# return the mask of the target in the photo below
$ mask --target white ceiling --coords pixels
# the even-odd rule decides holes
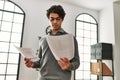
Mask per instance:
[[[87,8],[96,10],[100,10],[104,8],[104,7],[108,5],[114,1],[117,1],[115,0],[55,0],[53,1],[58,1],[71,4],[74,5]]]

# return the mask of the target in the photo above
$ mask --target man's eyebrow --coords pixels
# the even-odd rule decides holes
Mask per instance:
[[[61,18],[59,17],[49,17],[52,18]]]

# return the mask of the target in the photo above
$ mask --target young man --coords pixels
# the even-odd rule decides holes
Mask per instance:
[[[39,51],[39,56],[40,60],[34,62],[29,59],[30,58],[25,58],[25,63],[27,67],[32,68],[40,68],[40,80],[71,80],[71,72],[72,70],[76,70],[79,67],[80,63],[78,49],[78,47],[76,39],[74,37],[74,58],[73,58],[70,60],[65,57],[64,58],[60,58],[60,60],[56,60],[51,51],[48,45],[46,38],[43,38],[41,42],[40,48]],[[47,14],[46,14],[49,20],[50,26],[50,30],[47,31],[48,35],[53,35],[55,36],[69,34],[65,32],[61,27],[62,23],[64,19],[65,15],[64,8],[63,10],[62,6],[58,5],[54,5],[52,6],[47,10]]]

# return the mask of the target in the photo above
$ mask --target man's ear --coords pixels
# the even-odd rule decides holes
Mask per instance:
[[[45,31],[46,33],[47,35],[50,30],[50,26],[51,25],[47,26]]]

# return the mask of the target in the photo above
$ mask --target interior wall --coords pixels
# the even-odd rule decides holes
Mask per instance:
[[[115,45],[114,34],[114,23],[113,8],[113,4],[112,3],[110,4],[100,11],[99,20],[99,42],[107,43],[111,43],[111,44]],[[113,70],[113,66],[115,65],[112,65],[112,61],[108,60],[102,60],[109,68],[112,72]],[[113,80],[112,77],[107,77],[109,76],[105,77],[103,75],[102,79],[105,80]],[[115,54],[113,51],[113,56]]]
[[[115,25],[113,26],[115,26],[114,30],[115,34],[115,43],[114,50],[115,54],[114,57],[114,61],[115,65],[114,63],[115,67],[115,80],[120,80],[120,75],[119,77],[120,68],[119,70],[120,66],[120,63],[119,65],[120,59],[120,14],[119,16],[120,12],[120,1],[118,1],[114,3],[114,8],[113,6],[114,12],[114,21]]]
[[[114,44],[115,43],[114,36],[114,22],[113,9],[113,4],[111,4],[105,7],[105,8],[100,11],[99,20],[99,42],[113,43]]]
[[[100,18],[99,22],[100,20],[99,28],[100,32],[99,30],[99,41],[101,42],[112,43],[113,45],[113,54],[114,70],[114,80],[119,80],[120,78],[119,74],[120,70],[119,71],[120,64],[118,64],[120,60],[120,53],[119,55],[120,51],[120,35],[119,37],[120,33],[120,14],[119,16],[120,12],[120,6],[119,2],[120,4],[119,0],[118,2],[108,5],[107,7],[100,11],[100,17],[98,18]],[[110,79],[106,79],[104,80],[108,80]]]
[[[46,16],[46,10],[52,5],[58,4],[62,5],[66,12],[66,16],[63,22],[62,26],[68,33],[72,33],[74,36],[75,32],[75,20],[76,16],[77,16],[81,13],[88,13],[94,17],[95,17],[98,22],[98,12],[93,10],[91,10],[84,8],[68,4],[63,3],[61,2],[57,2],[50,0],[10,0],[16,3],[24,10],[26,14],[25,23],[23,39],[23,47],[29,47],[34,49],[32,50],[36,50],[38,47],[38,36],[44,36],[45,34],[45,28],[49,25],[48,20]],[[36,80],[38,77],[38,73],[40,72],[38,72],[34,69],[27,68],[24,64],[23,58],[21,58],[20,69],[20,71],[19,80]]]

